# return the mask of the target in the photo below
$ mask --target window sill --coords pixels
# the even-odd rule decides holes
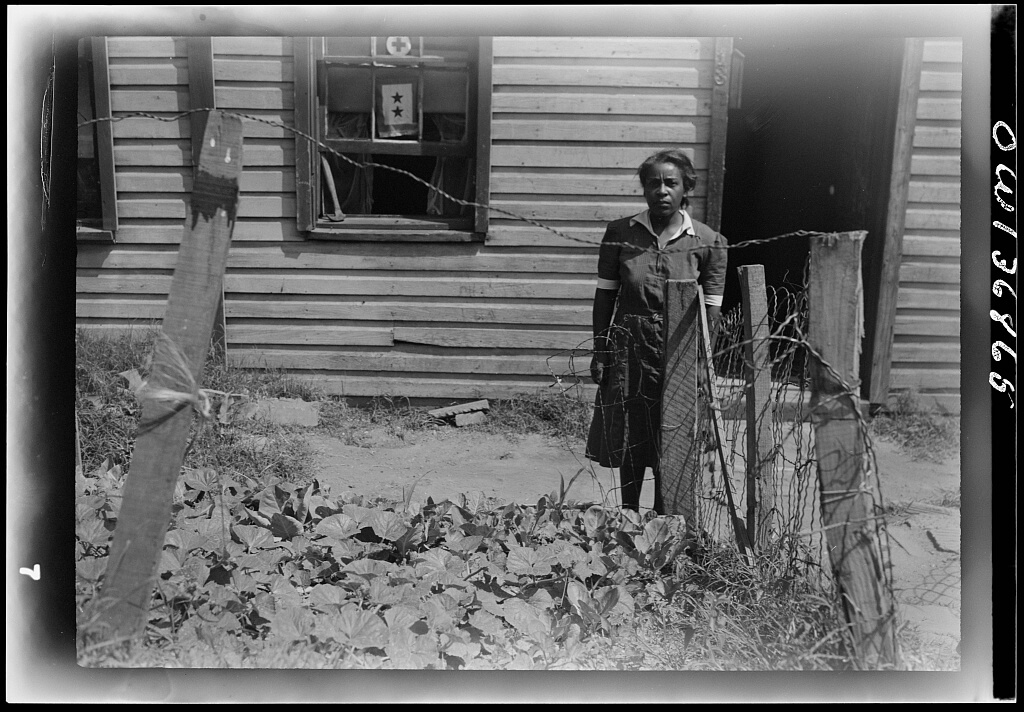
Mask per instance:
[[[310,240],[363,242],[483,242],[485,237],[483,233],[455,230],[389,230],[358,228],[343,229],[337,228],[317,228],[306,233]]]
[[[113,231],[100,229],[83,227],[79,226],[76,230],[76,240],[82,242],[96,242],[111,243],[115,242]]]

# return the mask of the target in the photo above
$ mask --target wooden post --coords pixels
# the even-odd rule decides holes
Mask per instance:
[[[761,264],[738,267],[740,282],[744,321],[744,368],[746,384],[745,401],[747,453],[746,466],[747,531],[752,544],[759,549],[766,545],[771,538],[775,506],[775,455],[771,429],[771,388],[769,330],[764,269]]]
[[[704,222],[716,231],[720,229],[722,201],[723,200],[730,86],[730,74],[733,62],[733,37],[715,37],[714,66],[711,111],[710,149],[708,169],[707,207]]]
[[[192,392],[201,375],[208,349],[238,203],[238,183],[242,161],[241,119],[214,112],[208,118],[188,216],[171,285],[161,336],[157,341],[149,387]],[[139,434],[124,490],[121,510],[111,546],[108,567],[98,603],[100,634],[108,639],[135,636],[144,630],[160,555],[170,518],[174,487],[179,476],[192,417],[192,407],[188,402],[144,399]],[[173,364],[183,360],[193,382]]]
[[[661,408],[661,467],[660,488],[666,514],[676,514],[684,517],[688,534],[700,531],[696,521],[700,471],[700,448],[697,438],[698,407],[697,390],[698,349],[701,344],[698,284],[692,280],[666,280],[664,296],[664,357]]]
[[[812,409],[823,523],[832,567],[847,622],[851,628],[861,663],[869,667],[896,664],[892,595],[883,576],[883,567],[871,501],[864,480],[865,447],[859,410],[858,382],[860,345],[863,334],[861,271],[861,251],[866,231],[811,237],[809,303],[811,357]]]

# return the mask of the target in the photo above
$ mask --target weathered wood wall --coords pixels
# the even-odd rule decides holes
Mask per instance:
[[[296,230],[295,138],[286,130],[245,119],[240,208],[225,279],[228,356],[233,363],[274,367],[313,377],[329,392],[355,396],[386,395],[439,398],[500,397],[527,391],[544,391],[570,367],[567,351],[589,340],[597,247],[560,239],[550,232],[494,213],[485,243],[397,243],[307,240]],[[493,205],[547,223],[575,237],[598,242],[608,221],[644,209],[635,170],[645,157],[662,146],[681,146],[690,152],[701,179],[690,209],[698,220],[705,216],[714,39],[494,38],[491,198]],[[79,245],[78,323],[92,328],[109,329],[162,317],[192,180],[189,120],[166,123],[138,118],[114,124],[118,201],[121,226],[114,245]],[[215,106],[294,125],[292,40],[288,38],[213,38]],[[186,38],[112,38],[109,45],[113,112],[145,111],[167,116],[190,108],[187,42]]]
[[[894,331],[890,377],[891,395],[914,388],[922,406],[960,412],[960,217],[962,40],[925,40],[913,140],[913,148]]]

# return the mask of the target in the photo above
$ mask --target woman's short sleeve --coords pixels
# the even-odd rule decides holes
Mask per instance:
[[[599,249],[598,270],[599,288],[614,289],[619,288],[619,258],[621,246],[615,238],[615,231],[609,226],[606,231]]]
[[[704,294],[709,306],[720,306],[724,295],[728,260],[727,243],[724,237],[716,231],[713,243],[708,251],[706,262],[702,266],[699,281],[703,289]]]

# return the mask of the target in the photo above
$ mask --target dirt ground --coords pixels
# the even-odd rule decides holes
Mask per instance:
[[[348,435],[345,441],[313,432],[308,438],[316,454],[320,481],[336,494],[349,490],[365,495],[399,499],[412,487],[412,498],[423,503],[428,495],[436,501],[476,492],[505,501],[533,503],[543,494],[557,492],[561,481],[568,483],[582,467],[587,470],[574,481],[568,497],[578,501],[616,503],[613,471],[591,468],[577,443],[565,443],[539,435],[512,437],[490,434],[475,428],[444,427],[434,431],[405,432],[400,438],[379,430],[368,430]],[[940,464],[912,460],[894,444],[876,440],[874,446],[884,500],[887,506],[894,580],[902,621],[924,646],[940,655],[952,655],[960,640],[960,467],[957,459]],[[645,485],[641,507],[652,506],[653,482]]]

